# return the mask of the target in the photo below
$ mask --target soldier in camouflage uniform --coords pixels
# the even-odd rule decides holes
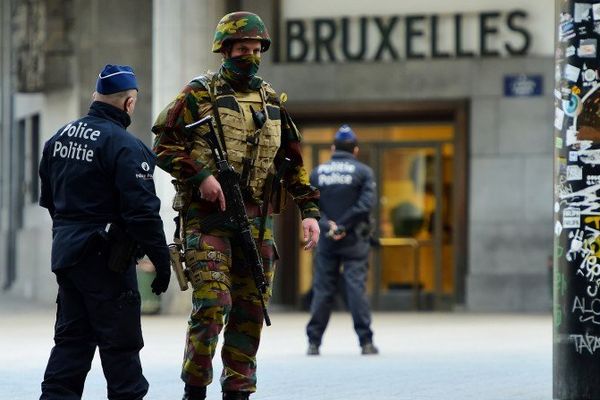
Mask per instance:
[[[213,380],[212,362],[219,334],[224,326],[224,343],[222,351],[223,370],[221,376],[223,399],[247,399],[256,389],[256,357],[263,321],[261,305],[249,267],[244,265],[243,255],[235,237],[235,228],[224,222],[215,228],[214,217],[225,209],[225,200],[219,183],[213,175],[216,171],[210,150],[201,137],[207,130],[206,125],[191,132],[183,127],[208,115],[213,115],[219,136],[224,140],[228,160],[241,177],[240,182],[244,193],[246,209],[263,261],[267,282],[272,282],[277,254],[272,232],[275,197],[272,181],[284,164],[289,164],[283,176],[286,189],[300,209],[307,251],[315,246],[319,236],[318,191],[310,185],[302,162],[299,133],[272,87],[256,75],[261,55],[270,45],[269,35],[259,16],[246,12],[236,12],[224,16],[217,26],[212,51],[223,55],[223,62],[219,71],[195,77],[159,116],[152,130],[156,134],[154,150],[158,156],[157,164],[173,176],[177,192],[174,208],[180,213],[186,265],[193,278],[192,285],[194,289],[182,373],[185,389],[184,399],[205,399],[207,385]],[[272,293],[269,289],[263,297],[266,303]],[[262,118],[264,124],[257,126]]]

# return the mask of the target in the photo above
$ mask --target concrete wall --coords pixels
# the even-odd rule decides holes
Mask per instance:
[[[152,2],[145,0],[78,0],[76,5],[78,9],[75,28],[78,35],[76,52],[77,56],[78,85],[81,89],[79,96],[79,105],[81,113],[87,112],[98,74],[103,66],[107,64],[131,65],[135,71],[139,89],[138,99],[135,112],[132,118],[132,125],[127,129],[148,144],[152,141],[150,131],[151,125],[152,95],[153,91],[152,82]]]
[[[29,299],[45,303],[55,302],[56,290],[55,278],[51,271],[50,264],[51,242],[52,238],[51,229],[52,223],[47,211],[36,204],[29,202],[25,205],[23,227],[17,234],[16,259],[17,267],[16,280],[10,288],[11,292]],[[44,94],[24,95],[17,95],[15,103],[16,119],[22,118],[35,113],[40,113],[41,117],[41,141],[44,142],[52,136],[59,127],[69,120],[76,119],[79,115],[76,87]]]

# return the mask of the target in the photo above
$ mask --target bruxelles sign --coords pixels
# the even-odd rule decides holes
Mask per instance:
[[[521,10],[514,10],[506,12],[493,11],[465,14],[386,16],[387,17],[374,16],[304,19],[288,19],[284,21],[285,31],[285,53],[279,61],[286,62],[350,62],[432,58],[433,59],[479,57],[520,56],[526,55],[531,45],[531,35],[527,28],[528,12]]]

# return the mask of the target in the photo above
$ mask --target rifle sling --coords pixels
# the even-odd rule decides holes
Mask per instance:
[[[224,153],[226,154],[227,152],[224,134],[223,135],[223,130],[217,103],[214,91],[216,90],[216,84],[217,74],[214,74],[209,85],[209,94],[211,101],[214,115],[217,126],[217,129]]]

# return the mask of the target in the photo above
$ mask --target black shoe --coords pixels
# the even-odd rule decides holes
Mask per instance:
[[[187,385],[186,383],[184,390],[184,395],[182,399],[183,400],[205,400],[206,398],[206,387],[202,386],[195,386]]]
[[[249,398],[250,392],[234,391],[226,391],[224,392],[223,393],[223,400],[248,400]]]
[[[374,343],[365,343],[365,344],[361,346],[361,354],[364,355],[375,355],[379,353],[378,349],[372,344]]]
[[[317,344],[313,343],[309,343],[308,349],[307,351],[307,355],[312,356],[321,354],[319,352],[319,347]]]

